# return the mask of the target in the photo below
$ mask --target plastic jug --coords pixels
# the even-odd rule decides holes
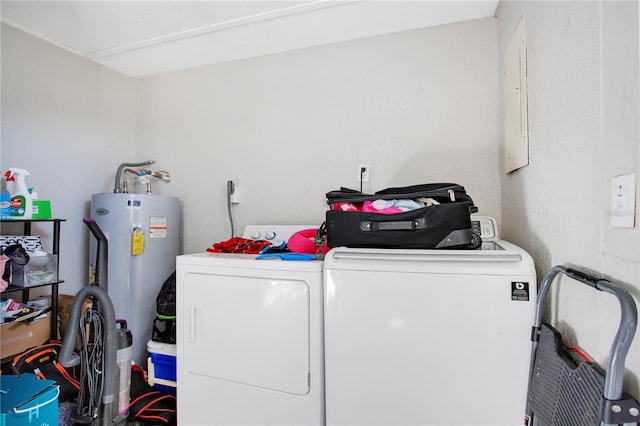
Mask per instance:
[[[120,371],[119,388],[118,415],[126,417],[129,411],[130,397],[131,373],[131,363],[133,351],[132,346],[132,334],[126,327],[126,321],[122,320],[116,320],[117,324],[126,328],[118,328],[116,360]]]

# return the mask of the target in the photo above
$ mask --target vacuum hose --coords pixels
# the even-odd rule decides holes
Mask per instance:
[[[125,167],[140,167],[148,165],[155,163],[156,159],[154,159],[143,162],[137,163],[123,163],[118,167],[115,179],[114,193],[120,193],[121,191],[120,185],[122,172]]]
[[[108,263],[108,241],[105,235],[93,218],[84,218],[83,220],[97,241],[97,255],[95,268],[96,278],[91,285],[80,290],[75,296],[70,311],[67,329],[59,358],[60,364],[66,367],[77,366],[81,361],[80,355],[73,353],[79,330],[79,324],[82,313],[82,306],[87,297],[93,296],[93,309],[103,315],[106,333],[102,341],[104,357],[104,363],[102,367],[103,385],[101,400],[102,408],[102,421],[104,426],[109,426],[118,413],[119,374],[120,370],[117,363],[118,333],[113,304],[107,292],[108,281],[107,277]]]
[[[117,331],[114,307],[107,293],[102,287],[90,286],[82,289],[76,294],[70,309],[69,320],[63,344],[59,358],[59,363],[65,367],[77,366],[80,362],[80,356],[73,353],[79,329],[78,324],[80,319],[82,306],[85,299],[90,296],[95,297],[99,303],[100,311],[104,318],[106,333],[104,341],[103,390],[102,399],[102,421],[104,426],[110,426],[117,413],[117,409],[119,386],[119,367],[117,363]]]

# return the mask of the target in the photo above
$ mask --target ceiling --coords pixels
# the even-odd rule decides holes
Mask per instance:
[[[165,1],[61,1],[1,0],[0,7],[2,22],[80,55],[128,76],[139,77],[355,39],[493,16],[497,6],[498,0],[442,1],[420,0],[357,0],[283,1],[258,0],[196,1],[181,0]]]

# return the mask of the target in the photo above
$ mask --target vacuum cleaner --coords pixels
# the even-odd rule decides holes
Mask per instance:
[[[119,353],[131,353],[131,333],[126,329],[118,328],[113,305],[107,291],[108,279],[107,267],[108,255],[108,240],[95,221],[91,217],[82,219],[97,240],[96,279],[89,286],[82,289],[77,293],[70,308],[69,323],[59,358],[59,363],[65,367],[80,365],[80,388],[75,414],[71,420],[73,425],[111,426],[128,424],[129,385],[131,365],[130,360],[118,363]],[[92,300],[94,306],[85,313],[81,312],[83,303],[88,297]],[[74,345],[79,334],[81,343],[79,354],[74,353]]]

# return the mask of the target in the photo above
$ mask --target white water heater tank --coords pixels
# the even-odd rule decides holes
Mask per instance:
[[[108,239],[107,289],[115,310],[116,319],[125,319],[133,338],[133,360],[140,365],[146,365],[147,355],[147,343],[151,339],[156,310],[156,298],[165,280],[174,272],[179,240],[179,199],[175,197],[150,194],[111,193],[92,194],[91,203],[91,216]],[[95,267],[97,244],[95,239],[90,240],[90,263]],[[97,283],[103,287],[105,283]]]

